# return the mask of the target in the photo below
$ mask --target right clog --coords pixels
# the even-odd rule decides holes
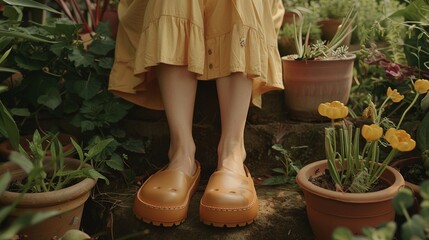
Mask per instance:
[[[201,169],[199,162],[195,160],[196,164],[196,170],[193,176],[189,176],[182,172],[177,170],[164,168],[160,170],[148,178],[143,184],[138,191],[134,202],[133,211],[137,218],[143,220],[144,222],[159,226],[161,225],[167,227],[180,224],[186,219],[191,196],[195,191],[199,180]]]
[[[210,178],[204,193],[200,202],[200,218],[203,223],[207,225],[211,225],[217,227],[231,227],[244,226],[253,222],[257,215],[258,211],[258,201],[256,192],[252,178],[246,166],[245,169],[246,177],[228,170],[219,170],[213,173]]]

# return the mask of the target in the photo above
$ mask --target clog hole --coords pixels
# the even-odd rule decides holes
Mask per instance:
[[[219,191],[219,189],[214,189],[214,191]]]
[[[154,189],[160,189],[162,187],[157,186],[155,187],[152,188]]]
[[[233,191],[228,192],[234,194],[237,192]]]
[[[170,191],[176,192],[177,190],[178,189],[172,188],[170,188]]]

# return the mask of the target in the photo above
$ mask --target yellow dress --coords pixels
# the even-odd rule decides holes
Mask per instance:
[[[261,106],[261,94],[271,90],[283,89],[281,62],[277,47],[277,34],[283,18],[284,10],[281,0],[120,0],[118,11],[120,21],[116,43],[115,60],[110,76],[109,85],[109,90],[121,97],[138,105],[153,109],[163,109],[163,107],[155,72],[152,67],[160,63],[183,66],[187,66],[188,70],[197,74],[197,80],[210,80],[227,76],[234,72],[243,72],[253,81],[252,102],[257,106]]]

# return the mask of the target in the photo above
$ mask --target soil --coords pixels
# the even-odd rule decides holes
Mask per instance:
[[[335,184],[330,175],[329,171],[326,168],[325,173],[317,177],[311,178],[310,177],[309,181],[318,186],[329,190],[336,191]],[[375,182],[375,184],[366,192],[374,192],[382,190],[388,188],[390,185],[381,179]]]

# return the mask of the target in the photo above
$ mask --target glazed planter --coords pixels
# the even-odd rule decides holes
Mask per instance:
[[[73,136],[68,134],[62,133],[58,134],[58,138],[61,143],[63,147],[63,152],[71,151],[69,150],[73,149],[73,146],[70,139],[71,138],[73,138],[76,142],[76,137]],[[4,140],[4,141],[0,143],[0,153],[3,157],[7,158],[13,150],[12,146],[9,140]],[[31,141],[33,137],[33,135],[26,135],[20,137],[20,143],[19,143],[28,153],[29,151],[29,146],[28,141],[30,140]],[[48,149],[45,155],[50,156],[50,152]]]
[[[296,179],[297,183],[303,191],[306,204],[307,215],[315,238],[321,240],[331,239],[332,233],[336,227],[345,227],[349,229],[356,235],[360,234],[363,227],[373,226],[374,227],[378,225],[395,219],[395,212],[391,202],[398,191],[405,183],[403,178],[399,172],[393,168],[388,166],[380,178],[390,184],[390,187],[376,192],[364,193],[345,193],[329,190],[315,185],[309,181],[310,178],[320,176],[327,168],[327,160],[322,160],[304,166],[298,173]]]
[[[86,178],[71,186],[55,191],[40,193],[26,193],[16,207],[7,220],[12,220],[29,211],[35,212],[55,210],[62,212],[59,215],[49,218],[42,222],[25,229],[19,233],[20,239],[51,239],[54,237],[61,237],[66,232],[71,229],[79,229],[85,201],[89,198],[91,189],[96,185],[96,180],[90,178]],[[0,175],[9,170],[12,174],[12,180],[22,179],[26,177],[25,172],[18,166],[12,162],[8,162],[0,165]],[[0,198],[0,206],[6,206],[11,204],[19,197],[19,192],[14,192],[6,191]],[[68,158],[64,161],[67,169],[76,169],[79,164],[79,160]],[[89,165],[84,167],[90,167]]]
[[[328,119],[321,116],[317,110],[320,103],[329,102],[336,100],[341,102],[347,104],[349,97],[352,84],[353,70],[354,59],[357,57],[353,54],[349,54],[347,58],[343,59],[315,60],[295,60],[284,57],[282,58],[283,70],[283,80],[285,88],[285,104],[290,118],[294,120],[303,121],[327,121]]]

